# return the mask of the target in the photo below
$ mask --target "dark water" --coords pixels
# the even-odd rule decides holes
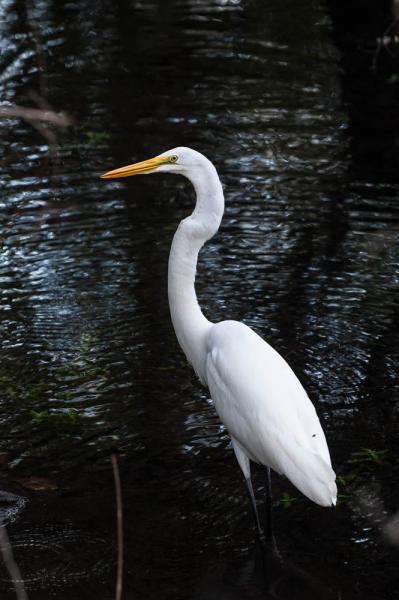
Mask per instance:
[[[226,434],[177,345],[170,322],[166,296],[167,255],[174,229],[194,204],[192,190],[184,180],[163,176],[107,183],[97,179],[101,172],[179,145],[190,145],[214,160],[226,189],[226,213],[220,232],[201,253],[197,290],[206,315],[215,321],[228,317],[243,320],[268,339],[289,361],[317,406],[340,480],[340,504],[335,510],[319,509],[279,477],[274,477],[275,526],[282,555],[303,574],[295,577],[289,567],[278,575],[274,590],[277,598],[398,599],[398,550],[385,542],[381,526],[398,508],[398,420],[399,226],[397,153],[392,126],[379,129],[377,152],[355,152],[373,146],[373,136],[360,127],[362,102],[355,103],[334,40],[343,40],[323,1],[195,0],[36,2],[29,6],[12,0],[0,1],[1,95],[3,102],[31,104],[31,90],[45,94],[51,105],[72,115],[75,123],[60,139],[58,157],[49,157],[46,139],[25,122],[1,120],[0,278],[1,282],[0,509],[31,599],[114,598],[115,560],[115,499],[110,454],[118,453],[123,487],[125,530],[125,598],[152,600],[266,598],[257,572],[252,521],[241,477]],[[1,599],[14,598],[7,572],[0,567]],[[391,161],[375,161],[386,135]],[[262,499],[263,472],[254,468],[255,488]]]

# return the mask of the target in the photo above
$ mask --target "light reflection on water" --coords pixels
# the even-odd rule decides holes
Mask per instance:
[[[48,160],[42,138],[23,123],[0,122],[5,144],[0,150],[2,181],[0,252],[2,357],[0,370],[4,465],[3,489],[30,500],[11,529],[21,569],[42,599],[53,594],[56,577],[43,578],[41,591],[35,573],[49,559],[43,551],[40,565],[31,565],[32,529],[44,522],[42,544],[51,528],[78,530],[76,553],[84,558],[85,579],[73,570],[57,584],[65,598],[97,596],[112,588],[112,573],[98,579],[86,557],[99,535],[113,541],[114,505],[109,453],[120,453],[126,512],[127,585],[135,597],[164,598],[214,597],[223,577],[214,573],[215,562],[227,573],[238,560],[237,573],[243,574],[252,560],[252,533],[245,492],[224,430],[178,349],[170,323],[166,298],[167,255],[174,228],[193,206],[191,187],[177,179],[157,177],[105,185],[97,176],[103,171],[184,143],[197,148],[215,161],[225,187],[226,213],[220,232],[202,251],[198,276],[198,296],[206,314],[215,321],[228,317],[245,321],[268,339],[290,362],[307,388],[323,420],[337,472],[346,476],[358,468],[355,481],[342,491],[350,496],[366,479],[377,485],[386,504],[394,509],[395,485],[387,464],[351,463],[351,453],[365,447],[388,449],[387,462],[392,468],[395,445],[397,348],[398,214],[396,203],[397,185],[350,178],[346,114],[341,109],[336,60],[324,3],[307,2],[283,8],[277,3],[181,1],[170,4],[134,2],[122,7],[116,3],[94,8],[82,1],[63,5],[42,1],[33,10],[46,51],[50,102],[74,116],[75,126],[62,137],[58,159]],[[368,594],[369,576],[379,582],[379,594],[385,594],[380,572],[391,560],[374,529],[364,534],[364,515],[344,501],[336,511],[322,511],[297,496],[292,487],[275,478],[276,504],[286,493],[296,498],[290,507],[276,506],[276,525],[282,550],[306,571],[318,569],[326,586]],[[38,69],[32,34],[19,3],[0,4],[9,19],[1,25],[9,39],[2,82],[3,100],[24,102],[25,94],[38,85]],[[57,482],[58,490],[39,494],[25,490],[18,480],[35,475]],[[112,562],[113,542],[100,544],[98,560]],[[235,579],[237,597],[245,597],[242,579]],[[262,473],[254,471],[258,492],[263,488]],[[251,582],[253,597],[263,597],[256,583]],[[57,573],[57,564],[47,564],[48,573]],[[303,596],[319,598],[318,592],[308,590]]]

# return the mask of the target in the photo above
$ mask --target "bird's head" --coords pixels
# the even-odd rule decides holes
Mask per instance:
[[[132,164],[106,172],[101,178],[106,179],[110,179],[126,177],[142,174],[147,174],[167,172],[178,174],[185,175],[204,164],[204,161],[209,162],[203,155],[196,151],[186,147],[178,147],[165,152],[153,158]]]

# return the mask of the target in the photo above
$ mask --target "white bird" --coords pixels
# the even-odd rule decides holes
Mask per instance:
[[[214,324],[202,314],[195,292],[195,279],[198,254],[202,246],[218,231],[224,211],[224,198],[222,186],[214,165],[202,154],[187,147],[177,147],[151,159],[107,172],[101,177],[107,179],[166,172],[183,175],[191,181],[197,194],[194,212],[180,223],[174,236],[169,257],[168,278],[168,291],[170,311],[175,332],[180,345],[202,383],[208,387],[216,410],[222,422],[228,430],[237,459],[248,485],[259,529],[259,520],[257,516],[250,475],[250,460],[262,464],[287,477],[304,495],[321,506],[330,506],[336,503],[337,490],[326,439],[314,407],[296,376],[285,360],[266,342],[249,327],[239,321],[227,320]]]

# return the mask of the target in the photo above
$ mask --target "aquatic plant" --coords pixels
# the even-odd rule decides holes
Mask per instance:
[[[362,447],[361,450],[351,453],[351,455],[354,459],[354,462],[359,462],[366,463],[373,462],[378,464],[382,464],[384,463],[383,459],[389,450],[385,450],[387,449],[381,450],[376,450],[369,448]]]
[[[74,408],[67,408],[69,409],[53,410],[49,410],[47,409],[39,411],[33,410],[29,411],[32,418],[37,424],[49,423],[54,425],[75,424],[81,413],[80,411]]]
[[[294,503],[298,501],[298,497],[295,497],[288,494],[288,493],[284,492],[277,502],[276,501],[275,506],[281,506],[285,509],[287,509],[291,507]]]

